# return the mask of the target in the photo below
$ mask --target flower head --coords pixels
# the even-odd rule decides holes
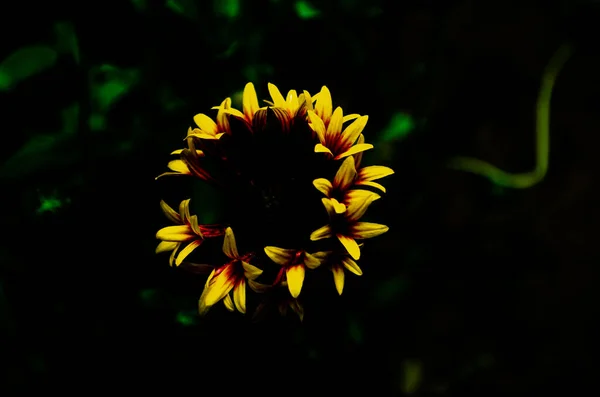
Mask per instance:
[[[190,214],[189,199],[182,201],[178,213],[161,201],[163,212],[175,225],[162,228],[156,233],[160,242],[156,252],[171,251],[170,265],[190,264],[179,269],[212,269],[199,299],[199,312],[204,314],[221,300],[228,310],[246,313],[248,309],[246,295],[249,290],[259,295],[258,307],[272,304],[282,313],[292,308],[302,319],[305,311],[298,298],[315,290],[307,286],[319,280],[312,275],[325,267],[333,270],[335,287],[340,295],[343,289],[345,269],[358,275],[363,273],[356,261],[361,257],[359,241],[384,233],[388,226],[361,221],[369,206],[385,193],[385,188],[375,181],[394,173],[391,169],[381,166],[361,166],[363,152],[374,147],[366,142],[364,132],[369,117],[357,114],[345,114],[340,106],[334,108],[330,91],[324,86],[313,96],[307,91],[290,90],[284,95],[274,83],[266,85],[271,99],[260,105],[254,85],[248,82],[243,90],[241,108],[236,109],[228,97],[212,108],[215,114],[199,113],[193,117],[194,123],[185,136],[186,147],[173,152],[178,158],[167,163],[170,171],[160,176],[183,175],[212,184],[221,194],[219,201],[223,224],[200,224],[197,216]],[[202,250],[208,260],[206,265],[192,265],[186,258],[208,238],[218,241],[222,238],[222,252],[227,260],[218,260],[223,254],[211,252],[213,244],[206,243]]]

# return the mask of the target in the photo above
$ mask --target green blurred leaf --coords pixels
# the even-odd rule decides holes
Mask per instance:
[[[196,20],[198,17],[198,10],[194,0],[166,0],[165,6],[175,13],[188,19],[192,20]]]
[[[24,47],[15,51],[6,58],[0,64],[0,91],[7,91],[13,88],[21,81],[52,67],[56,63],[57,57],[57,52],[53,49],[47,46],[39,46],[34,46]]]
[[[195,324],[196,324],[197,320],[198,317],[197,312],[187,311],[181,311],[177,314],[176,318],[176,322],[183,326],[191,326]]]
[[[144,289],[140,291],[139,296],[142,301],[146,304],[150,304],[155,303],[158,297],[159,293],[157,289],[153,289],[149,288],[151,289]]]
[[[89,125],[92,131],[97,131],[105,128],[105,115],[114,103],[127,93],[139,82],[140,76],[139,70],[135,69],[122,69],[112,65],[104,64],[93,68],[90,72],[91,76],[91,80],[90,93],[92,101],[92,111],[90,116]]]
[[[72,23],[68,22],[59,22],[54,25],[56,40],[56,48],[58,52],[63,53],[68,53],[72,55],[76,63],[79,64],[80,62],[80,54],[79,50],[78,39]]]
[[[413,131],[415,127],[415,123],[411,115],[406,113],[398,112],[393,114],[391,119],[387,126],[380,132],[379,137],[380,142],[387,142],[392,141],[399,140],[405,137]]]
[[[405,278],[398,276],[381,283],[376,289],[374,296],[374,302],[380,305],[389,303],[397,299],[407,288],[408,284]]]
[[[147,1],[148,0],[131,0],[131,2],[136,10],[140,12],[142,12],[146,10],[148,6]]]
[[[217,15],[226,17],[230,19],[236,18],[240,13],[241,9],[240,0],[213,0],[214,10]]]
[[[306,1],[295,1],[295,11],[299,18],[304,19],[313,19],[319,17],[321,14],[321,12],[313,6],[313,5]]]
[[[414,394],[420,386],[422,379],[422,363],[418,360],[405,360],[402,365],[402,372],[403,372],[401,389],[403,393],[408,394]]]
[[[70,203],[70,198],[61,199],[58,194],[59,193],[54,192],[53,194],[47,196],[45,195],[39,194],[38,198],[39,198],[40,205],[35,212],[39,215],[44,213],[49,212],[55,213],[66,205]]]

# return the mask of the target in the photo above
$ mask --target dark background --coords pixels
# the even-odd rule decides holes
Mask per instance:
[[[139,0],[94,2],[16,2],[3,5],[0,56],[0,105],[2,109],[1,180],[2,232],[0,287],[0,342],[4,395],[37,391],[87,394],[96,391],[283,394],[369,391],[383,395],[418,395],[513,394],[587,390],[597,372],[591,344],[598,334],[590,326],[598,316],[597,268],[598,208],[597,158],[599,115],[598,1],[435,1],[335,0],[303,2],[266,0],[164,1]],[[307,314],[303,324],[291,316],[255,324],[217,305],[205,319],[194,314],[204,279],[169,268],[165,255],[154,255],[156,229],[166,225],[158,206],[159,198],[177,200],[192,187],[180,182],[155,182],[154,177],[164,171],[170,150],[179,148],[194,114],[205,112],[228,95],[236,99],[247,81],[253,81],[261,99],[268,97],[266,82],[315,93],[325,84],[344,111],[370,115],[365,135],[377,148],[365,158],[366,163],[392,166],[397,173],[385,181],[389,193],[372,210],[375,218],[391,227],[389,232],[369,243],[362,260],[363,277],[348,276],[344,295],[336,300],[332,280],[321,308]],[[535,104],[541,73],[555,50],[568,41],[575,51],[556,82],[552,103],[550,171],[541,184],[525,190],[502,189],[477,176],[447,169],[446,162],[455,155],[475,156],[514,173],[534,167]]]

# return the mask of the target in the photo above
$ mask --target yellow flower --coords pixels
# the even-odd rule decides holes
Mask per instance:
[[[204,314],[214,305],[222,299],[228,310],[233,311],[237,308],[240,313],[246,313],[246,280],[253,280],[262,274],[262,270],[250,264],[249,261],[253,254],[239,255],[233,231],[229,226],[225,232],[225,236],[222,249],[224,254],[231,260],[229,262],[212,271],[206,282],[204,290],[199,300],[199,310],[200,314]],[[233,300],[232,298],[230,292],[233,292]]]
[[[315,145],[315,152],[320,153],[325,153],[337,160],[373,148],[373,145],[364,143],[355,144],[362,132],[368,120],[368,116],[361,116],[354,113],[343,117],[343,112],[341,107],[337,107],[332,114],[332,107],[331,96],[327,87],[323,86],[316,102],[314,111],[308,109],[309,125],[319,138],[320,143]],[[351,120],[355,120],[352,123],[342,130],[344,123]]]
[[[385,189],[381,184],[371,181],[391,175],[395,172],[388,167],[380,166],[371,166],[362,168],[357,172],[355,165],[355,160],[353,156],[349,156],[343,161],[332,182],[324,178],[319,178],[313,181],[313,185],[327,197],[334,209],[336,213],[340,214],[346,211],[347,202],[356,194],[361,195],[361,193],[357,193],[353,191],[349,191],[350,187],[361,186],[369,186],[377,188],[385,193]]]
[[[221,236],[224,233],[223,228],[217,225],[199,225],[198,220],[196,215],[190,215],[189,207],[190,199],[181,201],[179,208],[179,213],[172,209],[165,201],[161,200],[160,205],[162,210],[168,219],[177,224],[177,226],[168,226],[161,229],[156,233],[156,238],[162,240],[158,245],[156,249],[156,253],[167,252],[172,251],[168,264],[179,266],[185,258],[203,242],[204,238]],[[184,245],[183,249],[179,249]]]
[[[358,260],[360,257],[360,249],[356,239],[365,239],[375,237],[387,232],[390,229],[385,225],[375,223],[358,221],[364,214],[371,203],[381,197],[377,194],[363,190],[354,190],[350,192],[356,195],[348,202],[347,209],[343,214],[337,214],[330,200],[323,198],[322,201],[330,218],[330,223],[312,232],[310,239],[316,241],[327,238],[336,237],[341,243],[353,259]]]
[[[275,280],[274,284],[280,282],[285,274],[289,290],[292,297],[297,298],[301,291],[304,281],[306,268],[313,269],[317,268],[322,262],[314,254],[310,254],[302,250],[285,249],[272,246],[268,246],[263,249],[271,260],[277,264],[282,266]]]
[[[207,181],[211,181],[212,178],[208,172],[199,166],[198,159],[205,156],[205,153],[201,150],[196,149],[192,138],[187,138],[188,148],[180,149],[176,150],[171,153],[173,155],[180,155],[180,159],[172,160],[166,165],[172,172],[166,172],[156,177],[155,179],[169,175],[187,175],[194,176]]]

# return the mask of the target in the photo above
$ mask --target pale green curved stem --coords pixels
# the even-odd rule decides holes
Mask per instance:
[[[549,152],[549,131],[550,103],[554,84],[559,73],[571,53],[571,47],[565,44],[558,49],[551,59],[546,67],[542,77],[540,90],[538,96],[536,108],[536,165],[534,170],[526,173],[508,173],[482,160],[466,157],[458,157],[451,160],[449,166],[454,169],[474,173],[486,177],[495,184],[503,187],[518,188],[528,188],[538,183],[545,177],[548,168]]]

